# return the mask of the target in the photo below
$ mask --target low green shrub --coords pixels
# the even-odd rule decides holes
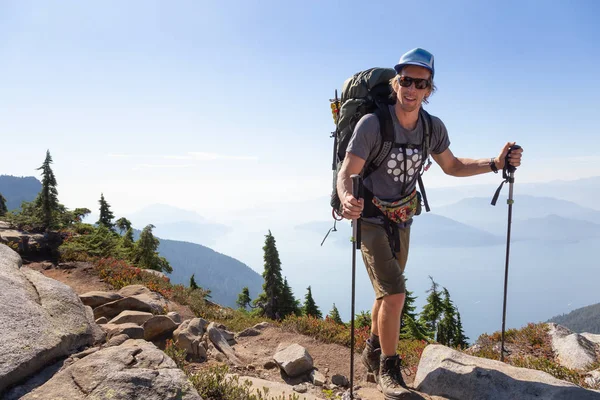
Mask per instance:
[[[300,400],[301,398],[296,394],[282,395],[275,397],[269,396],[269,391],[266,387],[253,392],[251,383],[248,379],[240,383],[238,375],[228,375],[229,368],[225,365],[208,368],[200,373],[195,373],[188,376],[191,382],[198,392],[201,397],[208,400]]]

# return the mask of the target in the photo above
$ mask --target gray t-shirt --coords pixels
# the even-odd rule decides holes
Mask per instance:
[[[418,173],[423,162],[421,145],[423,141],[423,122],[420,117],[414,130],[407,130],[400,125],[393,106],[389,106],[393,121],[396,144],[412,144],[416,148],[407,148],[404,153],[403,149],[396,146],[391,150],[389,155],[373,173],[364,179],[364,186],[380,199],[386,201],[395,201],[412,192],[417,183]],[[375,114],[367,114],[360,119],[350,140],[347,151],[367,161],[366,165],[377,156],[381,141],[379,121]],[[440,119],[432,115],[432,125],[429,152],[435,154],[440,154],[449,147],[450,142],[446,128]]]

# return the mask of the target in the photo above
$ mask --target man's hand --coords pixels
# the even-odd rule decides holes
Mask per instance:
[[[354,220],[360,218],[361,213],[364,207],[364,199],[357,199],[350,193],[346,193],[341,200],[342,206],[342,215],[344,218]]]
[[[496,167],[501,171],[505,166],[505,160],[508,153],[510,147],[515,145],[516,142],[507,142],[497,158],[495,160]],[[523,151],[523,147],[519,149],[513,150],[510,152],[509,161],[510,165],[516,167],[520,166]]]

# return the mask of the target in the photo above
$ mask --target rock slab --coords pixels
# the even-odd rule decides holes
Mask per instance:
[[[217,328],[213,321],[208,327],[208,336],[210,340],[218,350],[224,354],[230,362],[237,366],[242,366],[243,364],[235,354],[234,350],[232,349],[227,341],[223,335],[221,329]]]
[[[58,399],[82,400],[89,399],[123,399],[166,400],[202,400],[183,372],[176,366],[175,362],[152,344],[143,340],[131,339],[119,346],[106,348],[91,354],[63,369],[43,385],[24,396],[21,400]]]
[[[585,370],[586,367],[596,362],[596,353],[595,348],[596,344],[586,338],[578,333],[574,333],[567,328],[553,323],[548,323],[549,329],[549,334],[552,339],[552,348],[560,364],[570,369]]]
[[[75,352],[82,347],[92,345],[94,337],[83,303],[70,287],[62,283],[44,276],[40,273],[22,266],[22,261],[19,255],[7,246],[0,244],[0,393],[10,386],[31,376],[50,363]]]
[[[514,367],[499,361],[470,356],[442,345],[428,345],[422,354],[413,386],[419,391],[431,395],[464,400],[510,400],[514,399],[525,400],[600,400],[600,392],[584,389],[569,382],[560,380],[542,371]]]

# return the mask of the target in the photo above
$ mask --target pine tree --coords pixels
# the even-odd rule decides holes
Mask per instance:
[[[262,275],[264,280],[263,287],[263,292],[254,300],[254,304],[262,308],[265,315],[269,318],[274,319],[281,316],[281,312],[279,309],[279,302],[281,301],[283,293],[283,281],[281,271],[281,263],[276,245],[275,239],[270,230],[266,236],[265,243],[263,247],[264,257],[264,271]]]
[[[284,279],[282,294],[279,304],[280,317],[283,319],[289,315],[300,315],[300,305],[299,300],[296,299],[288,283],[287,278]]]
[[[355,315],[355,328],[358,329],[365,327],[367,327],[371,328],[372,324],[372,320],[371,311],[366,311],[362,310],[364,311],[360,311],[360,313]]]
[[[0,216],[5,216],[8,211],[6,203],[6,200],[0,192]]]
[[[322,318],[322,314],[315,302],[312,296],[311,290],[311,286],[308,286],[307,290],[307,294],[305,296],[305,301],[302,310],[303,315],[308,316],[312,316],[320,319]]]
[[[97,222],[98,225],[102,225],[106,227],[110,230],[113,230],[114,225],[112,221],[114,217],[113,213],[110,209],[110,205],[106,201],[102,192],[100,201],[99,199],[100,209],[100,214],[99,219]]]
[[[403,319],[404,327],[399,336],[403,339],[409,339],[424,340],[429,341],[430,339],[427,334],[427,332],[422,323],[418,320],[413,319],[410,315],[405,315]]]
[[[165,258],[160,256],[157,251],[159,244],[159,240],[155,238],[152,232],[154,225],[148,224],[142,231],[138,240],[135,244],[134,253],[134,261],[139,268],[151,269],[170,273],[173,271],[171,266]]]
[[[438,285],[430,275],[429,277],[432,282],[432,286],[427,292],[431,293],[427,298],[427,302],[423,309],[419,318],[419,322],[426,327],[428,337],[435,338],[440,318],[443,312],[443,307],[441,295],[438,289]]]
[[[244,287],[242,291],[238,296],[236,303],[240,309],[246,309],[251,302],[251,300],[248,287]]]
[[[450,297],[448,290],[444,286],[443,291],[443,295],[444,295],[442,304],[443,310],[443,316],[438,326],[437,342],[449,346],[455,341],[456,327],[456,320],[455,309]]]
[[[456,328],[453,345],[462,349],[466,349],[469,346],[468,341],[469,338],[465,336],[462,325],[459,311],[456,308]]]
[[[47,149],[46,157],[42,165],[37,170],[42,170],[42,188],[35,202],[36,207],[41,211],[43,224],[44,227],[47,231],[53,224],[53,215],[59,208],[57,185],[57,182],[54,174],[50,166],[53,161],[49,151]]]
[[[123,246],[124,248],[132,250],[134,247],[134,239],[133,232],[132,228],[129,228],[125,234],[122,239],[123,241]]]
[[[190,285],[189,285],[192,290],[198,289],[199,287],[196,282],[194,276],[196,275],[194,274],[193,273],[190,279]]]
[[[86,208],[77,208],[72,212],[76,222],[82,222],[83,218],[85,218],[88,214],[92,213],[90,212],[92,211]]]
[[[341,318],[338,310],[334,303],[333,302],[333,307],[328,316],[331,319],[336,323],[338,324],[342,324],[343,326],[343,322]]]
[[[415,306],[416,296],[413,296],[413,291],[406,290],[406,294],[401,324],[400,337],[404,339],[416,339],[421,340],[427,338],[427,328],[419,321]]]
[[[119,233],[123,235],[123,232],[127,232],[132,226],[131,222],[126,218],[125,217],[121,217],[115,222],[115,226],[119,229]]]

